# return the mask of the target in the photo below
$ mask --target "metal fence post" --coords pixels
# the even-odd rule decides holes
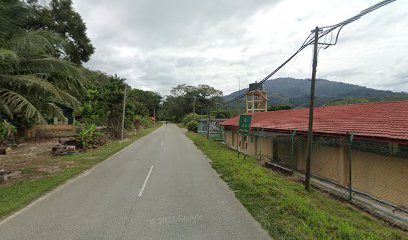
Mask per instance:
[[[296,133],[297,129],[295,129],[291,134],[291,160],[292,174],[294,174],[295,166],[294,150],[294,137]]]
[[[261,142],[263,142],[263,140],[261,141],[257,141],[257,145],[259,146],[260,157],[260,161],[262,161],[262,146]],[[260,135],[260,136],[259,140],[264,139],[264,128],[262,128]]]
[[[239,148],[240,139],[238,138],[240,138],[239,131],[238,129],[237,132],[237,145],[238,159],[240,157],[240,153]]]
[[[241,138],[241,145],[243,149],[246,149],[246,143],[248,140],[248,135],[243,135]],[[243,153],[244,160],[246,160],[246,154]],[[244,143],[243,139],[244,141],[244,137],[246,141],[245,142],[245,146]]]
[[[352,201],[352,145],[354,136],[354,132],[353,131],[348,139],[349,150],[348,153],[349,167],[349,200]]]

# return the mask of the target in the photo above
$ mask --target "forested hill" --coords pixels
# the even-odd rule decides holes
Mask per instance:
[[[373,89],[351,84],[331,81],[323,79],[317,79],[316,84],[316,105],[319,106],[335,104],[344,102],[348,103],[361,102],[383,101],[402,100],[408,100],[408,93],[387,91]],[[276,78],[278,79],[269,80],[264,84],[264,88],[268,93],[269,105],[288,105],[294,107],[307,107],[309,103],[310,80],[305,79],[283,78]],[[247,89],[242,89],[224,97],[226,101],[230,100],[247,91]]]

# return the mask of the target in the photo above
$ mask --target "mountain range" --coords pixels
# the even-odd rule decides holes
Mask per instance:
[[[402,92],[395,92],[382,90],[378,90],[361,86],[322,79],[317,79],[316,82],[315,100],[316,106],[334,105],[355,103],[368,102],[394,101],[399,100],[408,100],[408,93]],[[280,78],[265,81],[263,88],[268,94],[268,105],[276,106],[285,105],[295,108],[308,107],[309,103],[310,85],[310,79]],[[224,97],[225,102],[231,100],[244,93],[249,89],[247,88],[232,93]]]

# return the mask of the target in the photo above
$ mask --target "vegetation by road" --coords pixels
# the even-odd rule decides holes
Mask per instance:
[[[238,157],[236,152],[222,144],[212,141],[208,141],[205,137],[188,131],[187,135],[213,162],[213,166],[234,192],[236,196],[254,217],[269,233],[275,239],[403,239],[408,239],[408,236],[398,230],[389,227],[368,215],[355,209],[350,205],[338,201],[316,190],[304,191],[303,185],[259,165],[256,159],[252,157]]]
[[[208,85],[202,84],[197,86],[193,86],[182,84],[172,88],[170,95],[166,96],[159,112],[158,111],[160,119],[175,122],[182,122],[186,123],[184,119],[189,116],[190,120],[192,119],[192,114],[195,110],[196,121],[202,116],[198,115],[208,115],[208,113],[215,118],[230,118],[237,114],[230,109],[224,108],[219,104],[223,101],[222,95],[223,95],[222,91],[216,89]]]
[[[55,118],[65,120],[67,112],[74,111],[71,115],[79,116],[78,121],[99,126],[105,126],[113,135],[120,136],[122,111],[125,87],[128,94],[126,105],[125,127],[128,131],[141,126],[135,123],[145,120],[153,115],[159,108],[161,97],[158,93],[136,89],[131,89],[124,79],[115,75],[111,76],[99,71],[90,70],[83,67],[83,63],[87,62],[94,51],[93,45],[87,36],[85,23],[73,7],[72,0],[51,0],[45,5],[36,0],[28,1],[14,0],[0,1],[0,122],[6,121],[17,129],[16,133],[17,137],[24,137],[25,132],[33,126],[38,124],[53,123]],[[3,128],[0,132],[8,130]]]
[[[0,185],[0,217],[2,217],[25,206],[37,198],[73,177],[88,169],[98,163],[106,159],[110,156],[118,152],[135,141],[147,135],[162,125],[158,124],[150,128],[145,129],[137,133],[127,141],[119,142],[118,141],[87,152],[82,154],[62,157],[55,157],[52,159],[53,163],[60,162],[69,163],[69,166],[62,171],[55,173],[51,173],[44,177],[34,180],[23,180],[10,185]]]

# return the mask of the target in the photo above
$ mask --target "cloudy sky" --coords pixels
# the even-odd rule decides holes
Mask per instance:
[[[166,95],[172,87],[182,83],[193,85],[208,84],[217,88],[228,94],[238,89],[239,81],[244,88],[251,82],[261,79],[278,66],[297,49],[315,26],[325,26],[337,23],[380,1],[374,0],[356,0],[352,1],[330,0],[314,0],[308,1],[290,0],[120,0],[73,0],[75,9],[81,14],[88,27],[88,34],[97,50],[86,66],[90,68],[125,77],[132,87],[156,91]],[[408,0],[398,0],[374,12],[347,26],[342,30],[338,45],[319,52],[318,77],[380,89],[408,92]],[[311,78],[312,47],[308,47],[273,77]]]

